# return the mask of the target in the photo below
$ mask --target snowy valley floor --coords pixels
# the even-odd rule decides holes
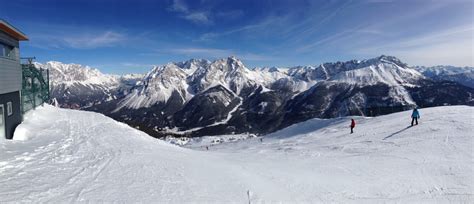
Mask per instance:
[[[145,134],[97,113],[60,109],[47,106],[28,113],[24,122],[17,129],[14,141],[0,140],[0,202],[110,202],[181,203],[185,202],[200,203],[249,203],[269,203],[275,202],[292,203],[354,202],[365,203],[395,202],[400,203],[439,202],[474,203],[474,171],[473,146],[474,108],[464,106],[442,107],[421,109],[421,124],[408,129],[410,112],[404,112],[373,118],[355,117],[357,124],[354,134],[348,134],[349,118],[325,120],[313,119],[290,127],[278,132],[265,136],[262,142],[257,138],[211,146],[209,151],[202,150],[199,143],[189,144],[187,148],[178,147],[150,137]]]

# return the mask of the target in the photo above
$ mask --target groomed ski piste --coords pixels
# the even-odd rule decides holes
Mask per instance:
[[[470,203],[474,202],[474,171],[473,146],[474,108],[465,106],[451,106],[420,109],[421,117],[419,126],[409,127],[411,111],[407,111],[373,118],[354,117],[357,123],[354,134],[349,134],[350,117],[324,120],[314,119],[294,125],[272,134],[264,136],[262,142],[256,138],[210,146],[209,151],[203,150],[200,143],[188,144],[188,148],[179,147],[151,137],[137,130],[97,113],[56,108],[51,106],[45,106],[29,112],[24,121],[17,129],[13,140],[0,140],[0,202],[68,203],[81,202],[158,203],[293,203],[379,203],[384,202],[407,203]]]

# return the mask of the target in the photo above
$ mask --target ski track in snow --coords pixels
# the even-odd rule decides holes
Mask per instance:
[[[418,126],[406,128],[410,121],[410,111],[372,118],[355,117],[357,123],[354,134],[348,134],[349,118],[324,120],[315,118],[263,137],[263,143],[257,138],[211,146],[210,151],[193,150],[194,146],[190,145],[190,149],[178,147],[150,137],[145,134],[97,113],[60,109],[47,106],[28,113],[25,117],[25,122],[18,127],[15,138],[24,140],[0,141],[0,202],[45,202],[60,203],[83,202],[137,202],[154,203],[158,202],[173,203],[193,202],[202,203],[249,203],[246,192],[250,190],[250,202],[255,203],[309,203],[358,202],[367,203],[394,202],[398,203],[415,202],[468,203],[473,201],[474,170],[473,149],[473,108],[463,106],[420,109],[422,117]]]
[[[220,125],[227,124],[230,119],[232,118],[234,113],[240,108],[243,103],[243,98],[236,96],[239,100],[239,104],[238,104],[231,110],[229,112],[224,120],[202,127],[198,127],[182,131],[177,130],[177,129],[178,128],[170,129],[165,130],[169,133],[171,133],[181,135],[194,132],[200,130],[204,128],[212,127]]]

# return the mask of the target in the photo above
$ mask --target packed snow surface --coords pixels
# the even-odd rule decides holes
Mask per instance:
[[[368,202],[372,203],[391,202],[443,202],[473,202],[474,171],[473,148],[473,123],[474,111],[472,107],[458,106],[421,109],[420,126],[409,127],[410,111],[373,118],[354,117],[357,123],[354,134],[349,134],[350,117],[326,120],[314,119],[294,125],[264,137],[237,140],[209,146],[209,151],[202,149],[204,139],[197,145],[189,144],[190,149],[180,147],[152,138],[145,134],[97,113],[62,109],[46,106],[30,112],[25,117],[25,121],[18,128],[12,141],[0,140],[0,202],[68,203],[73,202],[115,202],[126,203],[135,202],[154,203],[158,202],[173,203],[193,202],[232,203],[299,203]]]

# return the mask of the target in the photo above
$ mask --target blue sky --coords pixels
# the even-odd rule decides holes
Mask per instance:
[[[106,73],[143,73],[149,70],[152,65],[195,58],[215,59],[234,55],[243,60],[248,67],[261,66],[285,66],[319,64],[324,62],[371,58],[383,54],[396,56],[411,65],[432,65],[445,64],[461,66],[473,66],[474,9],[472,0],[357,0],[352,1],[344,0],[307,1],[289,0],[241,0],[237,1],[203,0],[135,0],[131,1],[93,0],[14,0],[0,0],[0,16],[27,34],[31,40],[21,44],[21,56],[36,56],[38,61],[43,62],[53,60],[68,63],[77,63],[95,67]]]

